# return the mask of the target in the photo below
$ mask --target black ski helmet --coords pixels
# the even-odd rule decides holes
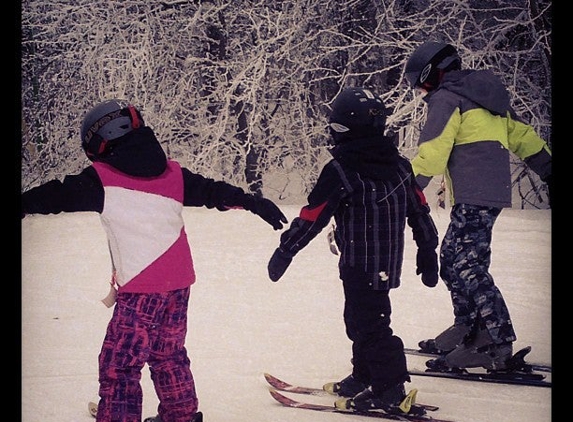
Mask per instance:
[[[105,153],[108,142],[121,137],[135,129],[145,125],[140,112],[126,101],[117,99],[112,99],[100,103],[90,110],[86,115],[83,120],[81,128],[81,141],[82,147],[90,160],[96,159],[101,155]]]
[[[335,99],[332,106],[332,110],[329,117],[329,125],[335,145],[345,141],[372,135],[383,135],[385,129],[387,110],[382,99],[370,90],[365,88],[352,87],[343,89]]]
[[[449,44],[439,42],[427,41],[419,46],[412,54],[406,65],[405,71],[405,75],[411,86],[415,88],[419,87],[429,91],[435,89],[439,84],[441,77],[441,73],[446,71],[460,69],[461,65],[461,60],[457,52],[456,48]]]

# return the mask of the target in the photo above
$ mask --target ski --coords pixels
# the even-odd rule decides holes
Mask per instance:
[[[307,387],[299,386],[295,386],[284,381],[268,373],[265,373],[264,376],[266,380],[273,388],[277,390],[289,392],[297,394],[314,395],[322,396],[331,395],[322,388]]]
[[[489,371],[482,368],[464,369],[448,367],[443,354],[439,355],[434,355],[434,359],[427,360],[426,365],[427,369],[425,371],[409,370],[410,375],[414,375],[465,380],[530,386],[551,387],[551,382],[546,379],[546,375],[542,373],[534,371],[529,363],[525,362],[525,356],[531,351],[531,347],[529,346],[516,352],[512,357],[507,360],[505,370]]]
[[[266,380],[273,389],[280,391],[290,392],[290,393],[307,395],[326,396],[339,397],[330,393],[321,388],[308,387],[300,386],[296,386],[288,383],[268,373],[265,373],[264,376]],[[431,411],[438,410],[438,406],[431,405],[419,403],[415,404],[422,407],[426,410]]]
[[[537,387],[552,387],[551,381],[544,380],[544,376],[537,374],[532,374],[516,372],[468,372],[466,369],[459,372],[432,370],[427,368],[425,371],[409,369],[409,374],[415,376],[421,376],[443,378],[479,382],[485,382],[503,384],[528,386]]]
[[[437,351],[428,350],[428,351],[420,349],[408,348],[404,348],[404,353],[412,355],[423,356],[431,358],[435,358],[437,356],[443,355]],[[531,363],[527,362],[526,364],[530,366],[533,371],[544,372],[548,372],[548,373],[552,372],[552,366],[550,365],[539,363]],[[527,346],[516,353],[514,356],[524,352],[525,351],[529,352],[531,350],[531,346]]]
[[[423,422],[454,422],[427,416],[421,416],[406,414],[401,414],[387,413],[381,410],[379,411],[368,411],[360,412],[352,410],[344,410],[336,408],[334,405],[327,405],[304,402],[295,400],[284,395],[271,387],[269,391],[271,395],[277,402],[286,407],[289,407],[324,412],[366,417],[384,419],[398,421]]]

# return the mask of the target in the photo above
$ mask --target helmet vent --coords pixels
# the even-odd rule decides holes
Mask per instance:
[[[333,122],[334,123],[330,123],[330,126],[335,132],[340,133],[348,132],[350,129],[342,124]]]
[[[430,63],[428,65],[424,67],[421,73],[419,78],[420,84],[423,84],[426,80],[430,74],[432,70],[433,65]]]

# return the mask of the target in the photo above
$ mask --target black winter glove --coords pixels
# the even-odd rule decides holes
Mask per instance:
[[[282,276],[292,261],[293,255],[287,252],[277,248],[274,252],[268,264],[268,270],[269,278],[274,282],[278,281]]]
[[[276,230],[282,229],[284,224],[288,223],[288,220],[278,207],[270,200],[263,197],[253,195],[249,195],[245,205],[245,209],[249,210],[260,217],[272,226]]]
[[[428,287],[436,287],[438,280],[438,259],[436,254],[435,249],[427,248],[419,248],[417,252],[416,261],[417,268],[416,269],[416,275],[422,274],[421,278],[424,285]]]

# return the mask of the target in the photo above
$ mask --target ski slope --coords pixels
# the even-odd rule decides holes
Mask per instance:
[[[345,377],[350,371],[350,343],[346,337],[342,318],[343,298],[337,271],[337,257],[329,252],[325,231],[298,254],[282,279],[275,284],[268,279],[266,265],[281,235],[253,214],[238,210],[222,212],[200,208],[187,208],[184,215],[198,279],[192,288],[187,343],[200,402],[205,422],[348,422],[364,420],[360,416],[329,414],[281,407],[271,397],[263,375],[266,371],[295,384],[315,386]],[[97,401],[97,358],[111,311],[99,301],[108,293],[111,267],[105,237],[96,213],[79,213],[44,216],[34,215],[22,219],[22,422],[89,422],[88,401]],[[551,210],[504,210],[495,225],[491,271],[508,304],[518,337],[514,350],[531,344],[530,361],[551,364]],[[549,422],[551,418],[551,388],[500,385],[414,376],[406,389],[418,388],[418,401],[441,406],[435,417],[466,422]],[[453,322],[450,298],[442,282],[435,289],[426,288],[415,274],[415,249],[409,233],[401,287],[391,293],[393,308],[392,327],[408,347],[415,347],[419,339],[433,337]],[[158,402],[146,367],[141,381],[144,391],[144,417],[155,415]],[[431,211],[442,237],[448,222],[448,210],[438,209]],[[280,205],[290,221],[298,213],[300,206]],[[424,358],[408,356],[409,367],[423,368]],[[330,398],[316,397],[317,402],[332,402]]]

